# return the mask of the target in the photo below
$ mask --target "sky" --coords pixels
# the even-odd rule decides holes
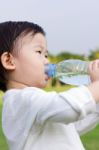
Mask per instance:
[[[95,50],[99,48],[99,0],[7,0],[1,0],[0,3],[0,22],[12,20],[15,21],[30,21],[38,24],[43,27],[46,33],[46,36],[48,44],[48,49],[51,54],[55,54],[55,55],[61,52],[68,52],[72,53],[89,55],[89,54],[91,50]]]

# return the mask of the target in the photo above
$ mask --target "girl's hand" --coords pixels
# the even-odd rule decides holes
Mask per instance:
[[[90,78],[92,82],[97,81],[99,81],[99,59],[96,60],[92,61],[91,61],[89,65],[89,72]]]

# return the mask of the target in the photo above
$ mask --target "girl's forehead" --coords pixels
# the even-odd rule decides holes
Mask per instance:
[[[34,35],[30,33],[24,36],[19,38],[16,46],[18,46],[15,48],[20,49],[21,49],[21,50],[25,48],[35,48],[35,49],[39,47],[40,48],[47,51],[46,48],[47,50],[47,43],[46,39],[44,35],[40,33],[38,33]]]
[[[39,33],[37,34],[32,38],[32,42],[37,43],[39,43],[36,45],[42,44],[46,44],[46,40],[45,36]]]
[[[26,43],[31,44],[29,43],[34,44],[38,46],[42,45],[46,45],[47,43],[46,39],[44,35],[40,33],[38,33],[34,35],[30,33],[29,34],[25,36],[21,39],[23,44],[28,44]]]
[[[32,33],[28,33],[30,34],[26,35],[27,39],[36,40],[41,41],[46,40],[45,36],[44,35],[40,33],[36,33],[35,35]]]

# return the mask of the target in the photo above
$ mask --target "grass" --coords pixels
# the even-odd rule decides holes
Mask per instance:
[[[99,124],[95,129],[88,133],[82,136],[81,139],[86,149],[87,150],[99,150],[99,141],[98,143],[99,139]],[[1,98],[2,94],[0,91],[0,150],[8,150],[8,147],[4,136],[2,130],[1,120],[2,106],[2,102]],[[66,90],[72,87],[70,86],[58,86],[56,87],[47,87],[46,89],[47,91],[51,91],[54,90],[58,92]]]
[[[8,148],[4,135],[2,131],[2,124],[1,122],[2,118],[1,120],[2,116],[1,118],[2,114],[2,97],[3,93],[1,91],[0,93],[0,150],[8,150]]]
[[[99,150],[99,125],[97,125],[97,127],[93,130],[85,135],[84,134],[81,138],[84,145],[86,149],[87,150]]]

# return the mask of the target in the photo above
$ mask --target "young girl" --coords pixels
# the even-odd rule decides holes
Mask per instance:
[[[99,87],[99,60],[90,63],[89,68],[90,75],[93,82],[88,86],[81,86],[77,88],[73,88],[69,90],[60,93],[52,92],[46,92],[42,90],[47,84],[49,78],[45,72],[45,65],[49,63],[48,58],[47,44],[45,37],[45,33],[41,27],[36,24],[28,22],[5,22],[0,24],[0,85],[2,90],[6,91],[3,100],[2,124],[3,130],[7,140],[10,150],[85,150],[80,140],[79,135],[89,131],[99,122],[99,107],[98,109],[99,93],[98,91]]]

